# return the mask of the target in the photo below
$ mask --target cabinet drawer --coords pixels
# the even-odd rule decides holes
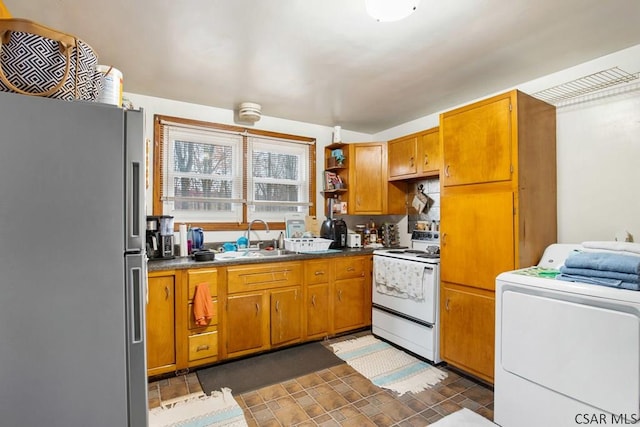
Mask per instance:
[[[367,257],[343,257],[335,259],[335,279],[337,280],[349,278],[364,277],[367,270]]]
[[[310,261],[305,261],[305,283],[310,284],[328,283],[330,279],[329,274],[330,270],[331,262],[330,260],[314,260]]]
[[[203,283],[208,283],[210,292],[212,297],[217,295],[217,274],[218,274],[216,269],[204,269],[200,270],[190,270],[188,273],[188,300],[192,300],[195,294],[195,289],[198,284]]]
[[[195,321],[195,318],[193,310],[193,304],[191,303],[188,304],[188,324],[190,330],[197,329],[201,329],[210,326],[218,324],[218,303],[217,299],[213,299],[213,312],[212,317],[206,326],[198,326]]]
[[[193,361],[206,358],[217,356],[218,350],[218,330],[210,332],[189,336],[188,340],[189,354],[189,361]]]
[[[227,271],[227,278],[228,292],[231,293],[267,289],[277,287],[301,284],[302,274],[302,264],[299,262],[283,262],[281,263],[273,263],[250,266],[245,266],[229,267]]]

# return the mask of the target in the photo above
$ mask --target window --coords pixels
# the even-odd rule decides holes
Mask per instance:
[[[154,215],[173,215],[176,223],[182,222],[199,225],[209,230],[231,229],[240,227],[254,219],[260,219],[270,222],[283,222],[287,213],[299,213],[308,214],[315,201],[314,164],[315,140],[308,138],[162,116],[155,117],[154,181]]]

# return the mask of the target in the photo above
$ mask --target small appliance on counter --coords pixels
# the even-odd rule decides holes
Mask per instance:
[[[340,249],[346,247],[347,243],[347,226],[345,222],[341,219],[337,219],[327,218],[322,224],[320,233],[322,238],[332,240],[329,249]]]
[[[146,248],[149,259],[174,259],[174,216],[147,216],[146,223]]]
[[[187,236],[188,242],[191,242],[191,247],[190,245],[189,253],[194,253],[198,251],[204,250],[204,232],[202,228],[198,227],[194,227],[189,229]]]
[[[361,234],[349,233],[347,236],[347,247],[352,248],[360,248],[362,247],[361,238]]]

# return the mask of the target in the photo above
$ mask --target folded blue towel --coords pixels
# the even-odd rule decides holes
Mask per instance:
[[[638,283],[626,282],[619,280],[603,278],[591,277],[575,275],[559,274],[555,279],[571,282],[578,282],[596,285],[600,285],[605,286],[622,289],[638,291],[640,290],[640,284]]]
[[[615,253],[593,252],[574,252],[569,255],[564,264],[566,267],[577,268],[583,268],[607,271],[613,271],[634,274],[640,274],[640,258],[632,255],[624,255]]]
[[[598,270],[582,268],[575,268],[563,266],[560,268],[560,272],[564,274],[571,275],[591,277],[598,278],[606,278],[619,280],[625,282],[640,283],[640,275],[636,274],[617,272],[618,271]]]

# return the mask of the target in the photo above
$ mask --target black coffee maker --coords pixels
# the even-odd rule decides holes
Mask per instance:
[[[347,226],[345,222],[340,219],[336,219],[328,218],[322,223],[320,233],[321,237],[326,239],[333,240],[329,247],[332,249],[340,249],[346,247],[347,231]]]
[[[149,259],[174,259],[174,216],[147,216],[146,223],[146,249]]]

